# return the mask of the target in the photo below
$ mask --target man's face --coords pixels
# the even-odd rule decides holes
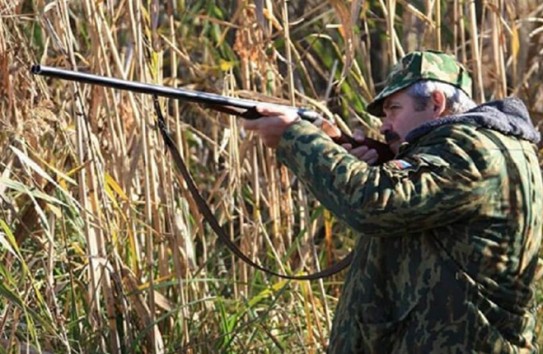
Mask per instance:
[[[415,103],[412,97],[408,95],[405,89],[385,98],[383,105],[383,110],[385,114],[382,125],[380,129],[381,133],[385,135],[385,139],[395,153],[397,153],[400,144],[402,143],[409,132],[422,124],[435,119],[439,117],[439,113],[436,109],[431,98],[428,104],[423,110],[415,110]]]

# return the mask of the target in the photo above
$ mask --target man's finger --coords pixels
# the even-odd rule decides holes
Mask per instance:
[[[242,119],[242,123],[243,127],[247,130],[258,130],[261,124],[259,121],[259,119],[253,120]]]
[[[359,129],[355,129],[353,133],[353,137],[355,140],[360,142],[364,140],[365,138],[363,131]]]
[[[288,108],[284,106],[280,106],[268,103],[260,103],[255,107],[257,111],[258,112],[265,116],[286,114],[287,113],[289,109]]]
[[[376,150],[375,149],[371,149],[367,151],[366,155],[368,159],[372,159],[377,160],[377,159],[379,156]]]
[[[364,145],[360,145],[362,146],[358,146],[352,150],[352,153],[355,154],[360,155],[360,156],[364,154],[369,150],[368,146]]]

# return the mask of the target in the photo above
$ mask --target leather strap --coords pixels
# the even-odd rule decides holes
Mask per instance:
[[[189,172],[185,162],[177,148],[175,143],[167,129],[164,118],[162,114],[157,96],[154,96],[154,106],[157,116],[157,125],[163,138],[164,142],[171,154],[175,165],[183,177],[192,196],[204,218],[214,231],[218,237],[229,249],[233,253],[247,264],[266,273],[282,278],[294,280],[314,280],[324,278],[335,274],[349,266],[353,257],[353,253],[351,252],[338,262],[318,272],[304,275],[290,275],[282,274],[266,268],[256,263],[241,251],[238,247],[229,237],[220,225],[207,203],[198,190],[192,177]]]

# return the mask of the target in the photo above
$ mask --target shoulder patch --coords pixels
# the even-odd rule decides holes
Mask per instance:
[[[407,169],[408,168],[412,166],[412,164],[404,160],[400,160],[402,159],[398,160],[392,160],[391,163],[396,167],[401,170]]]

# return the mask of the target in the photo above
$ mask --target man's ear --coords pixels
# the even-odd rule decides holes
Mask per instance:
[[[437,90],[432,93],[431,98],[431,104],[433,105],[432,109],[434,113],[436,118],[445,115],[447,110],[446,105],[447,102],[445,94],[441,91]]]

